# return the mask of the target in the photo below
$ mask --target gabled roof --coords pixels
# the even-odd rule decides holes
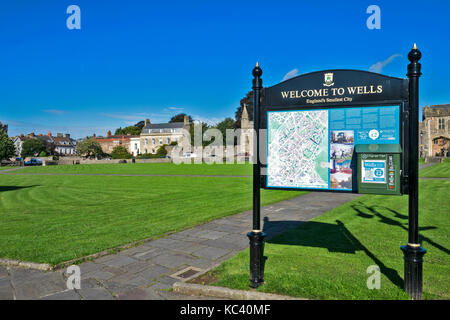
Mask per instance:
[[[437,117],[450,116],[450,104],[441,104],[443,105],[438,105],[426,106],[423,110],[423,117],[424,119],[428,117]]]

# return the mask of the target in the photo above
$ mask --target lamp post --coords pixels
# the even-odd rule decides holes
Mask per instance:
[[[421,53],[417,48],[415,43],[413,48],[408,55],[409,62],[407,75],[409,79],[409,101],[408,105],[409,111],[409,128],[408,165],[409,169],[408,178],[409,195],[408,218],[408,244],[401,247],[404,254],[404,289],[412,299],[417,300],[422,298],[422,269],[423,257],[426,251],[419,243],[418,224],[418,122],[419,78],[421,75],[421,64],[418,62],[421,57]]]
[[[261,80],[262,71],[257,62],[256,65],[252,72],[254,78],[253,81],[253,118],[255,137],[253,152],[254,152],[253,159],[253,230],[247,234],[250,244],[250,287],[256,288],[264,283],[264,260],[263,262],[264,240],[266,234],[262,232],[260,224],[260,190],[261,186],[260,171],[259,144],[260,114],[260,95],[262,88],[262,78]]]

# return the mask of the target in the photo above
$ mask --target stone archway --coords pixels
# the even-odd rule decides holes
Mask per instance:
[[[431,138],[431,156],[434,157],[450,157],[450,136],[448,135],[438,135]]]

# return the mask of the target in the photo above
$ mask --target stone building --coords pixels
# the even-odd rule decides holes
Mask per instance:
[[[75,155],[76,153],[76,140],[72,139],[69,134],[67,134],[57,133],[56,137],[52,137],[50,131],[48,135],[53,142],[55,147],[55,153],[62,156],[67,155]]]
[[[22,146],[25,141],[31,138],[27,137],[29,136],[25,136],[22,134],[23,135],[13,137],[12,140],[14,144],[16,152],[16,156],[19,158],[22,152]]]
[[[419,123],[419,154],[422,157],[434,157],[438,156],[443,157],[450,157],[450,104],[445,104],[439,105],[426,106],[423,110],[423,119],[421,123]]]
[[[237,147],[236,154],[239,156],[252,156],[253,152],[253,140],[254,136],[253,125],[253,121],[249,121],[249,116],[246,103],[245,105],[244,103],[241,117],[240,130],[241,128],[239,145]]]
[[[145,124],[142,130],[140,137],[140,154],[155,154],[160,146],[164,145],[168,145],[173,142],[177,142],[179,146],[182,144],[185,136],[184,131],[185,129],[188,133],[191,125],[187,116],[184,117],[184,122],[162,123],[156,124],[152,124],[149,119],[145,119]]]
[[[98,137],[94,134],[93,136],[101,146],[103,152],[107,154],[111,154],[113,150],[116,146],[122,146],[126,148],[128,153],[132,152],[130,143],[132,138],[139,138],[139,136],[127,135],[113,135],[112,136],[111,131],[108,131],[106,137],[101,137],[103,136]]]

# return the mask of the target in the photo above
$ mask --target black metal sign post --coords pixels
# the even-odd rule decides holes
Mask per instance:
[[[259,132],[260,126],[259,122],[260,102],[260,95],[262,88],[262,78],[261,80],[262,70],[257,63],[252,73],[254,77],[253,82],[253,94],[254,92],[253,109],[254,115],[253,117],[255,134],[253,156],[253,230],[247,234],[250,241],[250,287],[255,288],[259,287],[264,281],[264,266],[263,257],[264,241],[265,235],[262,231],[260,225],[260,191],[261,187],[260,170],[259,143]]]
[[[409,131],[408,169],[409,209],[408,230],[409,232],[407,245],[401,247],[404,254],[404,288],[411,298],[416,300],[422,298],[422,270],[423,256],[427,251],[419,245],[418,223],[418,129],[418,118],[419,78],[421,75],[421,64],[418,62],[421,58],[421,53],[417,48],[415,44],[413,48],[409,53],[408,58],[410,62],[407,75],[409,79]]]

